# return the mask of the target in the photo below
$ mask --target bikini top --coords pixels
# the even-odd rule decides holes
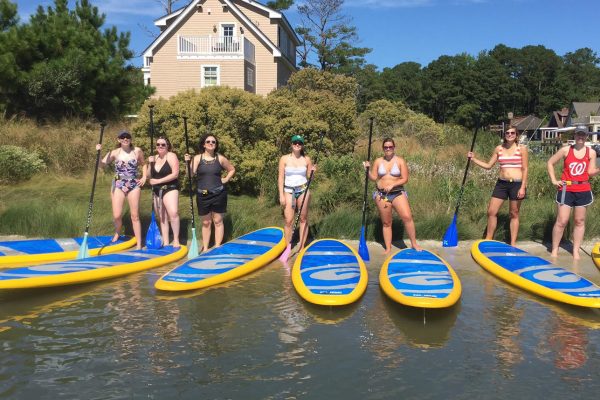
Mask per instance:
[[[396,162],[394,160],[394,162],[390,171],[389,174],[394,177],[400,177],[401,175],[401,171]],[[386,168],[383,162],[379,164],[378,171],[378,176],[380,177],[384,176],[388,173]]]
[[[502,155],[503,152],[502,147],[498,152],[498,161],[500,168],[522,168],[522,157],[519,144],[513,155]]]
[[[284,168],[285,176],[284,181],[284,185],[290,187],[295,187],[303,185],[307,182],[306,173],[307,175],[307,165],[297,167],[291,166],[285,166]]]

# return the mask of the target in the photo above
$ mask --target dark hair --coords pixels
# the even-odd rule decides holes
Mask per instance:
[[[389,137],[388,137],[384,138],[384,139],[382,143],[382,149],[385,144],[385,143],[390,142],[392,143],[395,148],[395,143],[393,139]]]
[[[171,151],[172,147],[171,143],[167,137],[163,136],[159,136],[156,140],[157,143],[159,139],[160,141],[161,139],[165,141],[167,145],[167,150],[170,151]]]
[[[203,153],[205,150],[205,145],[204,147],[205,142],[208,137],[212,137],[214,138],[216,142],[215,147],[215,154],[218,153],[219,147],[219,141],[215,135],[213,134],[206,134],[201,137],[199,145],[200,153]]]

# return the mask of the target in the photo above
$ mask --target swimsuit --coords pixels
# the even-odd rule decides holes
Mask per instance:
[[[284,192],[292,194],[292,208],[295,208],[296,200],[306,191],[307,185],[307,180],[306,176],[307,172],[307,165],[298,167],[285,166],[284,171],[285,171],[284,184]]]
[[[394,187],[388,192],[379,188],[373,193],[373,197],[374,201],[378,196],[382,200],[388,202],[393,202],[395,198],[401,195],[406,192],[402,184]],[[390,170],[389,175],[395,177],[401,177],[401,171],[395,160]],[[378,168],[378,176],[380,177],[384,176],[388,174],[387,170],[382,161]]]
[[[137,158],[126,160],[115,160],[115,175],[113,183],[113,191],[116,189],[120,189],[123,193],[127,193],[135,189],[139,186],[137,178]]]
[[[157,185],[153,185],[152,189],[153,189],[155,195],[162,199],[163,196],[170,191],[175,190],[179,190],[179,182],[177,178],[176,178],[168,182],[162,183]],[[170,164],[166,160],[158,172],[155,170],[154,165],[151,169],[151,178],[160,179],[165,177],[171,174],[172,170]]]
[[[517,168],[522,169],[522,157],[519,144],[515,151],[514,155],[502,155],[503,153],[502,147],[498,152],[498,162],[501,169],[510,168]]]
[[[218,154],[216,154],[214,159],[209,161],[203,159],[202,155],[196,172],[197,190],[197,194],[196,198],[199,215],[203,216],[213,212],[221,214],[225,213],[227,208],[227,189],[223,184],[221,178],[221,173],[224,169],[219,160]]]

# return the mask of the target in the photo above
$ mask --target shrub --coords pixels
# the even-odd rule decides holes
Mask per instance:
[[[28,180],[36,173],[45,168],[45,165],[36,152],[29,152],[25,149],[21,147],[9,145],[0,146],[0,183],[14,183]]]

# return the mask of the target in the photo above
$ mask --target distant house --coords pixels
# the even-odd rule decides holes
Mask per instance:
[[[540,126],[543,122],[541,119],[533,115],[523,116],[513,117],[510,122],[511,126],[515,127],[517,129],[518,137],[525,137],[529,140],[539,140],[539,130]]]
[[[554,141],[561,140],[561,132],[559,129],[566,127],[569,115],[569,108],[565,108],[553,112],[547,125],[540,128],[541,134],[540,140],[544,141]]]
[[[586,125],[592,134],[588,140],[592,142],[598,142],[600,134],[600,102],[573,102],[569,108],[564,108],[559,111],[554,111],[549,122],[545,127],[541,128],[542,132],[542,140],[562,140],[562,134],[565,132],[560,129],[571,127],[577,125]]]
[[[264,96],[273,90],[286,84],[290,76],[296,69],[296,48],[301,42],[283,14],[252,0],[193,0],[187,6],[155,20],[155,25],[161,29],[161,33],[143,53],[144,84],[156,87],[155,97],[170,97],[182,91],[194,88],[198,89],[208,86],[220,85],[238,88]]]

